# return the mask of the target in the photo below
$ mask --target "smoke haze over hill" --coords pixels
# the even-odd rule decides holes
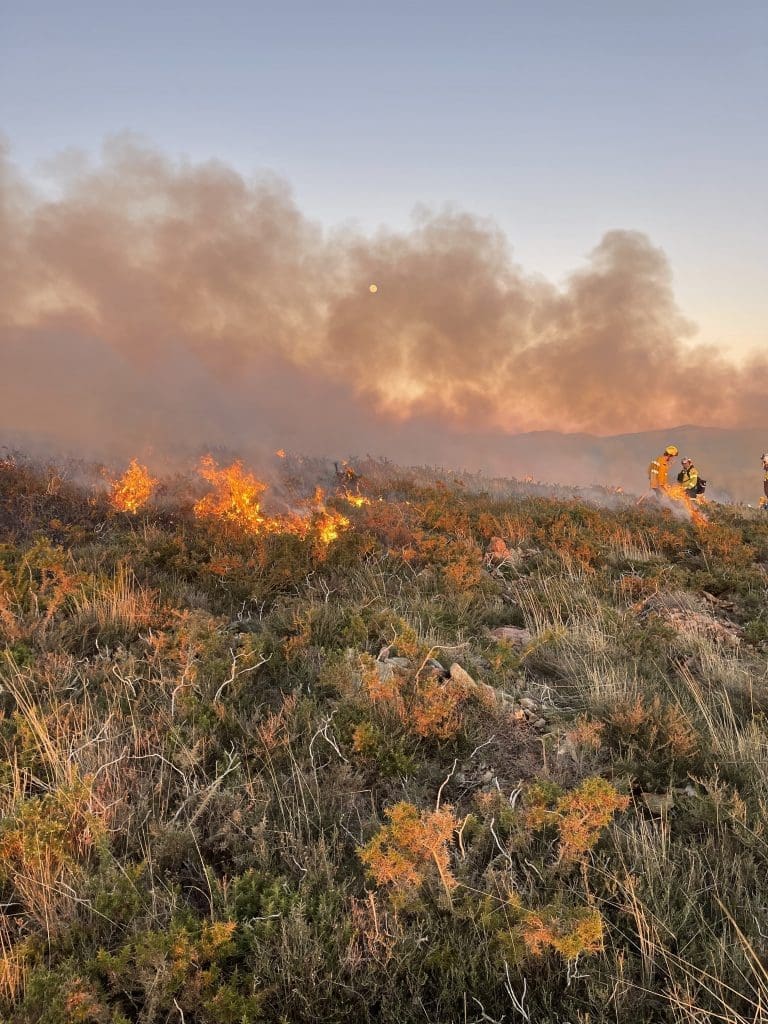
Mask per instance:
[[[106,145],[101,164],[93,169],[72,156],[58,160],[55,193],[41,194],[5,160],[0,171],[0,373],[7,387],[0,409],[0,429],[121,454],[149,446],[167,453],[210,443],[238,447],[285,445],[316,451],[372,450],[403,460],[442,461],[495,468],[519,448],[533,473],[546,462],[544,437],[511,442],[507,435],[528,431],[588,432],[593,435],[626,434],[696,420],[719,428],[757,428],[767,423],[768,358],[757,353],[743,365],[693,341],[694,329],[676,306],[667,258],[643,233],[611,230],[561,288],[516,266],[505,238],[493,224],[453,209],[417,211],[410,232],[382,230],[369,237],[348,228],[325,232],[297,209],[286,183],[268,175],[249,182],[222,164],[173,164],[156,151],[123,139]],[[572,459],[585,460],[572,475],[613,473],[608,442],[571,441],[558,447]]]

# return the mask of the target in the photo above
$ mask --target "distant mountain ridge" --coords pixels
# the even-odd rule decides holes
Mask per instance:
[[[510,436],[501,443],[497,437],[488,446],[493,449],[493,464],[486,467],[494,472],[503,470],[506,475],[522,476],[530,475],[542,481],[581,485],[598,484],[621,487],[635,493],[641,493],[647,488],[647,464],[669,444],[678,445],[681,457],[690,456],[702,475],[708,482],[708,493],[714,497],[755,504],[763,490],[760,457],[768,448],[768,429],[748,429],[736,430],[683,425],[675,428],[610,436],[559,433],[554,431],[536,432]],[[674,473],[679,470],[680,459],[673,461]]]
[[[708,485],[707,492],[711,498],[756,504],[763,491],[760,455],[768,449],[768,428],[726,429],[685,424],[674,428],[609,436],[541,431],[509,435],[498,433],[454,433],[429,422],[414,420],[386,428],[350,430],[336,429],[310,443],[298,436],[291,447],[304,454],[337,458],[363,455],[384,456],[400,464],[443,466],[447,468],[521,479],[529,476],[538,481],[569,486],[617,486],[629,493],[642,494],[647,488],[647,466],[668,444],[677,444],[681,455],[690,455]],[[0,434],[0,447],[16,448],[34,456],[57,454],[68,448],[85,457],[90,454],[77,445],[58,444],[49,436],[7,431]],[[192,442],[184,451],[175,446],[168,452],[158,443],[149,458],[166,462],[195,460],[204,448]],[[92,453],[96,458],[122,460],[145,449],[131,446],[128,438],[118,451],[94,441]],[[258,463],[274,451],[269,445],[257,441],[250,444],[233,444],[232,451]],[[678,458],[672,463],[675,475],[681,466]]]

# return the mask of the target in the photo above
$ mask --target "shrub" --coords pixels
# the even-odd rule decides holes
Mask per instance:
[[[577,908],[564,906],[560,904],[553,904],[534,910],[525,910],[519,927],[519,932],[526,947],[533,955],[539,956],[548,949],[553,949],[567,961],[576,961],[580,956],[594,954],[603,951],[603,920],[598,910],[591,908]]]
[[[598,777],[592,777],[585,780],[571,792],[559,795],[557,787],[534,783],[527,788],[525,819],[527,825],[534,829],[553,827],[557,829],[559,838],[557,864],[570,865],[582,860],[596,844],[603,830],[611,821],[616,812],[626,810],[630,798],[620,795],[610,783]]]
[[[642,787],[668,786],[674,778],[700,769],[702,758],[702,741],[696,729],[678,705],[664,702],[657,694],[650,701],[640,695],[616,703],[607,718],[606,740],[623,758]]]
[[[72,882],[79,873],[80,867],[93,853],[106,834],[106,821],[91,809],[91,790],[89,781],[76,780],[71,785],[55,789],[45,795],[22,800],[10,815],[0,822],[0,880],[11,887],[17,901],[24,907],[26,914],[47,932],[56,926],[59,913],[72,905]]]
[[[496,696],[490,687],[477,683],[466,673],[455,670],[448,679],[439,678],[431,668],[424,672],[417,670],[395,670],[390,665],[369,664],[363,674],[364,692],[370,702],[385,711],[416,736],[444,740],[456,737],[464,727],[463,709],[472,702],[488,710],[496,707]]]
[[[432,872],[436,871],[448,899],[457,883],[450,869],[448,846],[459,823],[453,814],[453,809],[447,805],[436,812],[420,811],[410,803],[400,802],[384,812],[389,820],[359,853],[371,876],[378,886],[388,886],[396,904],[403,904],[416,894]]]

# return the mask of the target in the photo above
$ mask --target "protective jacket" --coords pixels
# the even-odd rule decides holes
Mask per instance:
[[[684,468],[678,475],[678,481],[683,486],[684,490],[694,497],[698,494],[698,490],[699,474],[697,469],[693,465],[687,469]]]
[[[656,490],[665,488],[667,484],[669,462],[663,455],[652,461],[648,467],[649,479],[649,484],[651,488]]]

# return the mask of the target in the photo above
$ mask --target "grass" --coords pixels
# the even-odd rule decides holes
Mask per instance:
[[[286,460],[284,487],[296,508],[323,483],[328,507],[351,521],[330,544],[307,530],[245,535],[234,523],[194,517],[201,484],[174,477],[138,513],[116,511],[83,468],[45,467],[7,457],[0,467],[0,1015],[9,1024],[105,1024],[464,1021],[754,1023],[768,1018],[768,758],[765,619],[768,516],[713,506],[707,529],[594,488],[589,502],[559,489],[365,464],[362,506],[335,495],[324,464]],[[505,625],[527,630],[499,640],[491,631]]]

